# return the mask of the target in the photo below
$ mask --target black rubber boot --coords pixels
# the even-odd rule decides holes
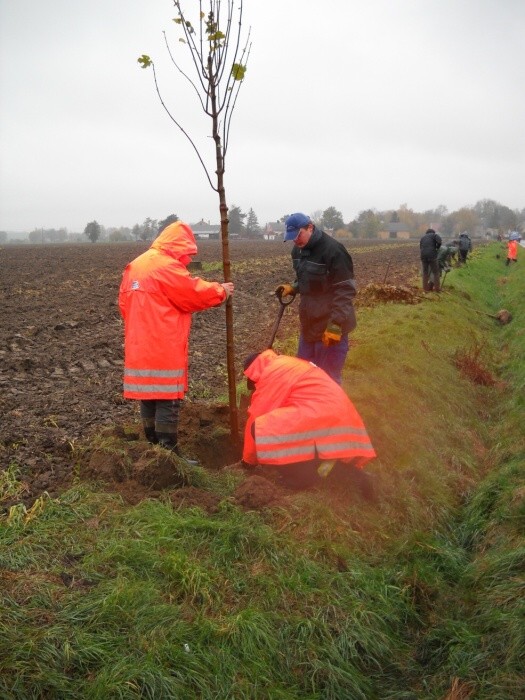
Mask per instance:
[[[158,440],[158,444],[165,449],[173,452],[182,460],[189,466],[198,466],[200,462],[191,459],[182,454],[178,446],[177,435],[172,433],[157,433],[156,436]]]
[[[154,427],[148,427],[144,426],[144,431],[146,439],[150,444],[158,444],[158,438],[155,432],[155,431]]]

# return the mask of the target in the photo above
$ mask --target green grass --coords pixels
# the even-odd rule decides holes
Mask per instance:
[[[23,699],[63,698],[304,699],[442,699],[455,686],[471,690],[476,698],[498,700],[519,697],[524,655],[523,588],[525,493],[523,412],[525,372],[524,277],[516,267],[506,271],[494,245],[477,252],[469,265],[448,274],[446,292],[412,307],[393,303],[359,311],[359,325],[345,371],[345,388],[363,416],[379,456],[370,467],[379,501],[367,504],[358,496],[342,498],[329,489],[297,495],[282,506],[259,512],[244,512],[230,498],[237,482],[234,476],[200,472],[196,484],[221,496],[219,511],[211,515],[195,507],[173,508],[168,499],[147,500],[135,506],[80,483],[55,500],[43,495],[29,510],[18,504],[0,519],[0,697]],[[470,358],[497,380],[494,385],[477,384],[462,373],[457,354]],[[0,502],[24,494],[15,469],[10,467],[0,478]],[[513,313],[513,323],[501,327],[490,315],[504,307]]]
[[[55,501],[48,500],[37,518],[6,523],[2,533],[6,556],[0,563],[9,574],[4,587],[0,655],[5,672],[0,679],[0,696],[27,697],[194,697],[275,697],[340,697],[351,688],[355,697],[370,697],[372,673],[400,673],[404,629],[410,610],[399,605],[405,594],[385,579],[384,573],[357,562],[353,570],[342,576],[302,555],[253,513],[244,513],[226,503],[214,519],[195,509],[175,511],[167,504],[147,500],[133,509],[79,487]]]

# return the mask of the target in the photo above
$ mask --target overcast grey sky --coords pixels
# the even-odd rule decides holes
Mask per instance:
[[[488,197],[512,208],[525,208],[525,0],[244,0],[244,25],[251,28],[252,52],[233,118],[225,178],[228,203],[255,209],[260,225],[298,209],[310,213],[334,205],[348,222],[365,208],[390,209],[405,203],[418,212],[444,204],[450,211]],[[218,196],[210,187],[190,145],[165,114],[155,92],[152,71],[139,68],[137,57],[146,52],[156,61],[161,90],[174,113],[195,138],[212,170],[214,165],[209,130],[195,96],[169,63],[162,32],[167,30],[176,56],[184,61],[188,48],[179,43],[172,0],[0,0],[0,230],[21,231],[41,227],[81,231],[93,218],[105,226],[125,226],[174,213],[186,221],[218,220]],[[183,0],[183,7],[197,6],[196,0]]]

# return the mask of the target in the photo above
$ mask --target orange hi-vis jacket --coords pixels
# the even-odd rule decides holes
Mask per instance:
[[[507,244],[507,257],[511,260],[517,260],[518,248],[518,244],[516,240],[509,240]]]
[[[354,406],[342,388],[323,370],[309,362],[295,357],[277,355],[273,350],[264,350],[243,373],[256,384],[248,412],[243,453],[243,459],[247,464],[282,465],[308,461],[317,457],[323,460],[340,459],[362,467],[376,455],[362,420]],[[255,439],[252,434],[252,424],[255,425]]]
[[[188,344],[192,313],[220,305],[226,298],[226,293],[221,284],[192,277],[186,268],[191,256],[197,254],[197,248],[192,230],[188,225],[178,221],[165,228],[147,251],[128,264],[124,271],[119,293],[119,308],[125,323],[125,349],[124,398],[147,400],[183,398],[188,386]]]

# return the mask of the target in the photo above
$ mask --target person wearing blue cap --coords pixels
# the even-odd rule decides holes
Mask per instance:
[[[342,384],[342,370],[349,348],[348,334],[357,326],[353,302],[356,292],[352,259],[346,247],[317,227],[307,215],[297,212],[287,217],[284,241],[294,241],[291,256],[296,278],[294,282],[279,285],[275,292],[283,296],[300,294],[299,316],[300,322],[300,333],[297,357],[310,361],[327,372],[338,384]]]

